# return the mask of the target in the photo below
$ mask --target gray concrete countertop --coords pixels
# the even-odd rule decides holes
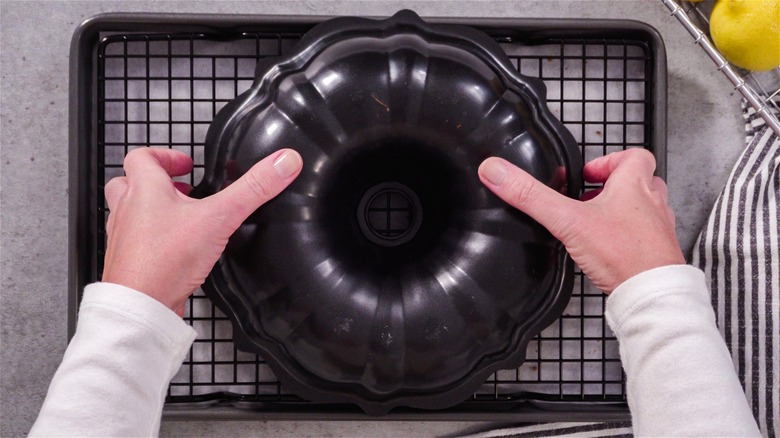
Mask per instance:
[[[157,1],[1,1],[0,6],[1,183],[0,202],[2,275],[0,293],[1,328],[0,371],[0,436],[25,435],[36,417],[51,378],[62,357],[68,337],[66,328],[68,245],[68,62],[70,37],[80,22],[98,13],[116,11],[331,15],[389,15],[402,8],[412,8],[422,16],[627,18],[643,21],[657,28],[665,40],[668,57],[668,183],[670,187],[670,202],[677,215],[678,235],[685,252],[689,252],[708,213],[744,143],[739,97],[659,0],[613,1],[354,1],[161,2]],[[487,426],[483,424],[431,422],[195,422],[164,422],[161,433],[167,435],[413,436],[450,434]]]

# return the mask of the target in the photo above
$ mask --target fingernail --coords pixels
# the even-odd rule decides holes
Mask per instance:
[[[286,179],[298,172],[302,165],[302,159],[298,153],[294,151],[286,151],[276,159],[273,165],[277,173],[281,178]]]
[[[493,185],[498,186],[502,184],[507,174],[507,170],[503,163],[496,159],[488,159],[482,163],[478,171],[481,176]]]

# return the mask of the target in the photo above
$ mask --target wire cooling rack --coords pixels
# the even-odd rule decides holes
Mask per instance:
[[[764,72],[753,72],[741,69],[729,63],[717,49],[709,37],[709,16],[716,1],[693,2],[681,0],[661,0],[689,33],[694,37],[694,41],[704,50],[713,61],[719,70],[728,78],[735,88],[774,132],[780,135],[780,121],[776,115],[780,110],[780,67]]]
[[[189,153],[195,161],[195,172],[181,180],[196,185],[203,176],[204,140],[210,121],[222,106],[251,85],[257,59],[284,54],[301,36],[301,32],[259,31],[229,34],[189,33],[110,33],[95,41],[95,104],[86,121],[96,127],[93,153],[88,157],[95,167],[90,178],[78,177],[78,187],[90,193],[86,209],[95,215],[87,234],[94,240],[87,255],[80,255],[81,264],[91,260],[79,284],[99,280],[105,246],[105,220],[109,213],[102,193],[105,182],[122,174],[122,157],[137,147],[168,147]],[[536,31],[519,31],[505,24],[487,28],[522,73],[543,79],[547,87],[549,108],[575,136],[585,161],[631,146],[651,149],[658,157],[660,174],[664,173],[665,107],[665,57],[662,43],[649,28],[623,30],[620,23],[609,23],[605,32],[590,24],[581,30],[549,31],[542,22]],[[603,318],[604,297],[577,269],[573,296],[562,316],[529,344],[526,361],[520,368],[495,372],[467,402],[447,412],[476,413],[474,419],[498,418],[490,413],[532,411],[528,419],[550,418],[538,414],[539,410],[551,410],[570,420],[572,412],[603,412],[581,418],[610,418],[604,412],[627,416],[625,388],[617,342]],[[168,410],[195,404],[247,407],[257,412],[353,412],[353,407],[319,405],[302,401],[280,384],[262,358],[235,349],[229,321],[199,289],[188,302],[185,319],[199,333],[182,367],[171,382],[166,402]],[[429,412],[429,418],[444,418]],[[585,190],[595,187],[584,183]]]

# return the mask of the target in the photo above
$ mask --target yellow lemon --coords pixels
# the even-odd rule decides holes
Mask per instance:
[[[748,70],[759,71],[769,70],[780,66],[780,0],[718,0],[713,9],[710,18],[710,31],[713,41],[718,49],[728,61],[737,66]]]

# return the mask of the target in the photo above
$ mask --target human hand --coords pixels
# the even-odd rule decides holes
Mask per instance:
[[[110,212],[106,226],[108,241],[102,281],[125,285],[150,296],[183,316],[185,302],[191,293],[202,284],[223,251],[229,238],[245,219],[259,207],[277,195],[297,177],[302,167],[302,159],[298,153],[289,149],[278,151],[256,164],[240,178],[218,193],[204,199],[194,199],[187,196],[192,188],[187,184],[173,181],[170,177],[188,174],[194,168],[191,158],[184,153],[168,149],[141,148],[131,151],[124,159],[125,176],[111,179],[105,186],[105,195]]]
[[[527,214],[545,227],[562,242],[573,259],[596,287],[609,294],[624,281],[651,268],[686,263],[675,235],[675,222],[673,213],[668,204],[668,193],[666,185],[661,178],[654,176],[655,160],[651,153],[643,149],[633,148],[598,158],[586,164],[583,169],[585,180],[592,183],[605,183],[603,188],[584,193],[581,201],[570,199],[536,180],[532,176],[503,159],[492,157],[485,160],[478,170],[481,181],[500,198]]]

